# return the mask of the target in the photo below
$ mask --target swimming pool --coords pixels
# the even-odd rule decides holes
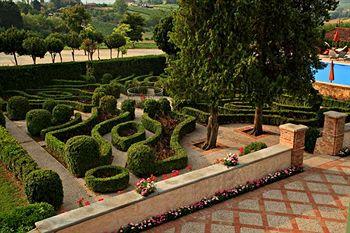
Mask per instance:
[[[345,85],[350,86],[350,65],[336,64],[334,64],[334,74],[335,78],[333,82],[335,84]],[[317,70],[319,71],[315,74],[315,80],[317,81],[330,83],[329,79],[330,67],[330,63],[326,63],[327,65],[327,67],[321,70]]]

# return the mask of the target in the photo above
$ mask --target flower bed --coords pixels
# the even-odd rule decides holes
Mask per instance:
[[[122,151],[127,151],[131,145],[144,140],[146,139],[145,129],[143,125],[139,123],[132,121],[128,122],[122,123],[116,126],[112,129],[112,144],[117,148]]]
[[[119,191],[124,189],[128,186],[129,182],[129,171],[125,168],[120,167],[116,166],[108,165],[107,166],[103,166],[92,169],[86,172],[85,177],[86,184],[92,191],[102,193],[107,193]]]
[[[303,167],[290,167],[290,168],[275,172],[264,177],[258,180],[250,181],[245,185],[241,185],[227,190],[219,191],[213,196],[209,198],[204,198],[198,202],[191,204],[191,205],[182,207],[144,220],[136,224],[131,223],[127,225],[120,228],[117,232],[138,232],[148,230],[152,228],[190,214],[203,209],[210,207],[214,205],[222,202],[236,197],[243,194],[254,190],[264,186],[286,178],[299,173],[303,171]]]

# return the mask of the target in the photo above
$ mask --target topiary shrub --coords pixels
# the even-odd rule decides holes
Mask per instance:
[[[27,112],[30,110],[30,107],[28,99],[24,97],[20,96],[13,96],[15,97],[11,97],[8,101],[7,108],[7,114],[10,120],[24,120]]]
[[[65,152],[66,162],[69,169],[75,176],[79,177],[83,177],[87,171],[97,166],[99,160],[100,154],[100,150],[98,142],[93,138],[89,136],[77,136],[68,140],[65,146]]]
[[[103,114],[108,115],[113,115],[111,116],[117,115],[117,100],[114,96],[108,95],[107,95],[100,98],[100,104],[99,106]]]
[[[99,106],[100,102],[100,100],[102,97],[108,95],[105,92],[101,91],[97,91],[95,90],[92,97],[92,104],[95,106]]]
[[[154,151],[149,146],[141,144],[135,144],[129,148],[127,154],[127,168],[135,175],[139,177],[148,177],[155,172],[155,163],[156,157]]]
[[[45,101],[44,100],[42,107],[44,109],[50,112],[51,114],[55,106],[56,106],[59,104],[53,99],[49,99]]]
[[[318,137],[320,137],[320,131],[319,129],[314,127],[310,127],[306,132],[305,137],[305,151],[309,153],[313,153],[316,143]]]
[[[25,189],[25,193],[28,199],[29,203],[45,202],[50,204],[57,210],[62,205],[63,201],[63,189],[62,182],[59,176],[56,172],[49,170],[37,170],[32,172],[26,177],[24,189]]]
[[[128,187],[129,181],[129,172],[126,168],[110,165],[106,165],[108,166],[103,166],[92,169],[86,172],[85,177],[86,184],[92,191],[100,193],[107,193],[119,191],[124,189]]]
[[[47,128],[51,126],[52,116],[50,112],[44,109],[34,109],[27,112],[26,117],[26,123],[28,132],[33,136],[39,136],[41,131],[42,130]]]
[[[95,76],[91,75],[84,75],[83,77],[86,82],[91,84],[96,83],[96,80]]]
[[[47,203],[37,203],[33,204],[29,204],[28,206],[18,207],[8,212],[0,212],[0,232],[3,233],[15,232],[18,233],[25,233],[30,231],[35,228],[35,223],[44,219],[49,218],[57,214],[56,213],[53,206]]]
[[[122,112],[130,112],[132,119],[135,119],[135,101],[130,99],[127,99],[122,102],[121,107]]]
[[[148,99],[144,101],[143,106],[144,112],[148,114],[151,118],[153,118],[158,115],[159,115],[160,111],[160,103],[157,101],[153,99]]]
[[[104,84],[109,84],[113,79],[113,78],[112,74],[108,73],[106,73],[102,76],[101,83]]]
[[[137,122],[131,121],[119,124],[113,128],[111,132],[112,138],[112,144],[116,146],[116,148],[122,151],[127,151],[131,145],[132,145],[138,142],[143,141],[146,139],[145,129],[143,125]]]
[[[250,144],[245,147],[243,151],[243,155],[244,155],[254,152],[261,150],[268,147],[267,146],[265,143],[261,142],[254,142]]]
[[[73,115],[74,114],[74,110],[72,106],[61,104],[57,104],[59,105],[55,106],[52,112],[52,116],[53,118],[52,120],[55,125],[62,124],[63,124],[69,121]]]
[[[160,98],[158,101],[160,105],[160,108],[163,113],[163,114],[167,114],[171,112],[171,106],[170,101],[166,98]]]
[[[6,125],[6,120],[4,115],[2,111],[0,111],[0,126],[1,126],[5,127]]]

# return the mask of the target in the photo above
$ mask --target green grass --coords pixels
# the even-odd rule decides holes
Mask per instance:
[[[343,8],[350,8],[350,0],[340,0],[339,5],[338,7]]]
[[[149,8],[134,6],[130,6],[128,7],[128,11],[134,13],[138,13],[142,15],[146,20],[148,20],[152,18],[161,17],[161,18],[169,15],[175,10],[178,8],[178,5],[174,4],[163,4],[161,5],[154,5],[153,8]]]
[[[112,33],[113,29],[117,26],[115,24],[107,22],[100,21],[95,18],[92,19],[92,24],[97,30],[97,31],[101,32],[104,36],[106,36]]]
[[[2,167],[4,166],[0,165],[0,212],[9,211],[19,206],[23,206],[27,204],[27,202],[24,196],[24,195],[16,183],[16,182],[13,178],[8,176],[7,171]]]

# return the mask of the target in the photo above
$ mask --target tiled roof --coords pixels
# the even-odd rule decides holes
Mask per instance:
[[[338,31],[340,37],[340,41],[350,42],[350,28],[336,27],[338,28],[333,29],[333,30],[326,33],[326,38],[332,40],[333,40],[335,33]]]

